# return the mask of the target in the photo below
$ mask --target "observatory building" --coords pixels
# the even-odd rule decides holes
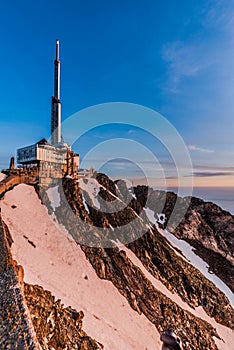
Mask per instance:
[[[59,42],[57,39],[56,44],[56,57],[54,61],[54,94],[52,98],[51,123],[51,140],[50,144],[45,138],[35,144],[24,147],[17,150],[17,163],[22,165],[24,167],[30,168],[36,166],[40,171],[40,176],[49,177],[61,177],[65,175],[77,175],[79,164],[79,155],[71,151],[71,147],[62,141],[61,128],[61,112],[60,89],[60,71],[59,48]]]

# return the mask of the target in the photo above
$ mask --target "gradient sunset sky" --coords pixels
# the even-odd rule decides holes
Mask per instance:
[[[15,155],[16,149],[35,142],[44,137],[48,137],[50,130],[51,97],[53,93],[53,65],[56,38],[60,39],[62,117],[64,121],[77,112],[90,106],[110,102],[127,102],[141,105],[157,111],[173,125],[182,137],[192,159],[193,170],[184,175],[185,180],[193,175],[195,186],[232,186],[234,181],[234,1],[205,0],[175,1],[138,0],[86,1],[73,0],[65,1],[43,0],[39,1],[23,0],[14,0],[0,3],[0,41],[1,45],[0,66],[0,168],[7,168],[10,156]],[[132,126],[110,124],[102,127],[100,122],[100,126],[88,132],[77,141],[76,148],[82,157],[98,143],[115,138],[130,138],[150,149],[160,161],[169,184],[173,187],[175,174],[170,166],[170,157],[146,131]],[[112,162],[112,168],[121,176],[121,169],[127,169],[132,177],[138,170],[120,158]],[[138,167],[151,167],[150,160],[138,151]],[[111,150],[107,148],[101,155],[102,162]],[[119,142],[120,154],[124,153],[123,145]],[[98,159],[95,159],[93,166],[98,166]],[[155,172],[152,166],[152,177]]]

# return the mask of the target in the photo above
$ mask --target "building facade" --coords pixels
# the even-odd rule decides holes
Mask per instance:
[[[47,162],[47,163],[52,165],[53,163],[60,164],[66,164],[66,161],[68,146],[61,147],[57,146],[58,147],[54,146],[48,142],[44,139],[42,139],[42,140],[35,144],[24,147],[17,150],[17,163],[20,164],[27,166],[29,165],[33,165],[33,164],[37,165],[41,162]]]

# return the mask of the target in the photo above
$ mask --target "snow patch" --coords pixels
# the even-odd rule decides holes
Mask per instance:
[[[148,208],[144,208],[144,210],[148,218],[151,223],[156,225],[158,223],[164,225],[166,222],[166,215],[163,213],[156,213],[157,217],[157,219],[155,218],[155,214],[153,210],[147,207]]]
[[[154,211],[149,208],[144,208],[145,214],[146,212],[147,217],[151,223],[158,227],[158,220],[156,219],[154,215]],[[173,244],[170,243],[172,242],[167,241],[167,243],[171,249],[173,249],[174,252],[183,259],[187,261],[188,261],[183,255],[179,253],[179,252]],[[165,214],[157,214],[158,218],[161,219],[160,222],[159,223],[164,224],[166,219],[166,218]],[[148,224],[147,226],[146,224],[147,228],[151,228]],[[160,216],[160,215],[163,215],[162,219]]]
[[[154,215],[154,211],[149,208],[144,208],[145,214],[146,212],[147,217],[152,224],[156,224],[156,219]]]
[[[90,212],[88,206],[82,193],[82,198],[83,204],[85,208],[85,209],[89,214]]]
[[[51,187],[50,188],[46,190],[46,192],[50,201],[50,203],[54,211],[55,211],[55,208],[59,207],[61,204],[60,194],[58,190],[58,184],[57,186]]]
[[[87,178],[82,178],[78,180],[79,186],[81,189],[87,192],[92,202],[92,203],[89,204],[93,204],[96,208],[100,209],[100,204],[97,198],[100,188],[101,187],[97,180],[93,178],[91,178],[85,177]]]
[[[158,216],[157,223],[164,225],[166,222],[166,215],[164,213],[158,214],[157,212],[157,218]]]
[[[214,274],[209,273],[208,268],[209,270],[209,267],[205,261],[197,255],[195,254],[194,249],[190,244],[183,240],[179,239],[169,232],[170,231],[159,229],[161,228],[157,227],[158,231],[165,237],[175,246],[179,249],[188,260],[190,264],[197,268],[206,278],[215,284],[218,289],[219,289],[226,295],[230,302],[233,307],[234,305],[234,297],[232,292],[228,287],[219,277]]]

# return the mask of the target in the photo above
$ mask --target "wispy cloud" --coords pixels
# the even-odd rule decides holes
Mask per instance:
[[[188,145],[188,149],[191,151],[195,151],[205,153],[212,153],[215,151],[213,150],[204,148],[196,146],[197,145]]]
[[[203,67],[203,65],[197,54],[199,52],[196,45],[192,44],[184,43],[181,41],[174,41],[176,42],[169,43],[165,45],[162,50],[162,56],[164,60],[168,65],[168,78],[171,85],[170,88],[171,92],[179,92],[179,84],[181,80],[185,77],[191,77],[196,75]]]
[[[214,0],[209,0],[203,8],[196,14],[196,20],[199,24],[198,29],[193,31],[193,35],[185,37],[185,39],[172,41],[165,44],[162,49],[162,58],[167,66],[167,70],[168,80],[166,84],[166,90],[175,93],[180,92],[182,83],[186,78],[192,78],[200,74],[211,74],[212,66],[214,71],[212,74],[220,79],[220,77],[227,69],[227,65],[233,66],[233,61],[228,59],[233,56],[234,32],[233,33],[234,19],[233,13],[234,11],[234,5],[232,1]],[[228,77],[228,84],[226,78],[226,86],[230,85],[231,77]]]
[[[233,2],[231,1],[215,0],[209,0],[204,8],[201,14],[201,23],[205,26],[212,27],[212,28],[216,27],[221,28],[225,31],[228,31],[233,28],[234,23],[233,10]]]
[[[186,175],[186,177],[191,177],[189,176],[196,177],[212,177],[229,176],[234,175],[234,173],[232,172],[192,172],[194,173],[190,175]]]
[[[228,166],[227,168],[227,166],[207,165],[197,165],[199,164],[193,166],[194,169],[196,169],[210,171],[216,170],[217,171],[223,171],[227,172],[227,171],[231,172],[230,171],[234,172],[234,166]]]

